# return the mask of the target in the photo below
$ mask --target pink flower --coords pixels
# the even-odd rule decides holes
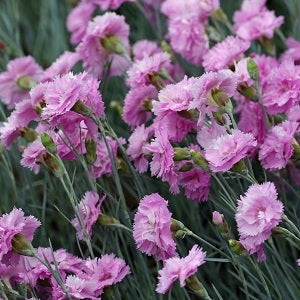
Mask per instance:
[[[170,228],[171,224],[171,214],[167,208],[168,202],[157,193],[154,194],[148,195],[141,199],[139,206],[134,218],[133,236],[139,250],[149,255],[153,255],[156,254],[160,260],[176,256],[176,245],[172,237]]]
[[[294,61],[295,65],[299,65],[300,63],[300,42],[292,38],[288,38],[285,42],[288,47],[288,49],[281,55],[280,60],[283,61],[288,59],[292,59]]]
[[[29,97],[29,91],[36,83],[40,81],[43,72],[41,68],[34,60],[30,55],[25,57],[17,58],[9,62],[7,66],[7,71],[0,73],[0,98],[7,106],[10,109],[14,108],[15,104]]]
[[[295,66],[293,61],[291,59],[282,62],[279,66],[270,73],[268,77],[268,83],[263,90],[263,101],[266,107],[267,111],[271,114],[275,114],[285,112],[290,108],[297,102],[299,102],[300,92],[300,66]]]
[[[160,129],[156,131],[156,138],[148,145],[144,145],[144,152],[149,152],[153,155],[152,160],[150,164],[151,174],[153,176],[157,176],[162,178],[162,181],[167,181],[170,185],[170,189],[172,193],[179,193],[178,183],[178,179],[174,169],[175,165],[173,160],[174,154],[174,150],[167,137],[167,135],[163,129],[164,128],[160,128]]]
[[[290,121],[286,121],[273,127],[268,133],[263,143],[260,147],[259,152],[259,159],[263,167],[272,171],[280,170],[286,166],[294,151],[292,144],[294,137],[294,135],[298,127],[298,123]]]
[[[67,18],[67,23],[66,23],[68,31],[71,32],[71,37],[70,39],[71,43],[75,44],[80,42],[83,38],[85,34],[91,17],[95,9],[95,6],[91,3],[85,1],[81,1],[76,7],[72,9]]]
[[[127,84],[132,88],[134,88],[152,84],[155,85],[153,82],[153,76],[158,74],[160,71],[165,70],[169,68],[171,63],[170,60],[170,55],[167,53],[156,53],[149,57],[147,56],[142,59],[134,62],[130,69],[127,71],[128,77]]]
[[[153,100],[157,98],[157,91],[155,87],[151,85],[147,86],[142,86],[134,88],[129,91],[125,97],[124,101],[124,105],[123,120],[129,125],[134,128],[146,122],[151,119],[152,114],[150,110]],[[149,107],[146,106],[151,106]]]
[[[87,31],[81,43],[78,45],[77,50],[80,58],[82,59],[84,68],[96,78],[102,78],[105,66],[111,62],[109,73],[110,76],[117,76],[124,73],[129,64],[124,55],[129,55],[129,43],[128,39],[129,33],[129,27],[125,22],[125,17],[112,12],[108,12],[103,15],[97,16],[89,23]]]
[[[33,240],[33,236],[35,231],[41,224],[35,217],[31,216],[25,217],[22,209],[13,208],[13,209],[10,213],[4,214],[0,217],[0,261],[2,261],[3,257],[7,254],[12,251],[12,243],[13,237],[17,234],[22,234],[27,240],[31,242]]]
[[[156,42],[155,41],[145,40],[139,40],[133,45],[132,49],[134,56],[134,61],[141,60],[147,56],[151,56],[157,53],[161,53],[162,51],[158,46]]]
[[[236,220],[240,237],[240,241],[250,254],[256,253],[257,251],[259,261],[264,260],[266,257],[263,248],[263,244],[271,235],[271,229],[278,225],[283,214],[283,205],[277,198],[277,192],[274,184],[270,182],[266,182],[262,184],[255,184],[250,186],[244,197],[241,195],[238,205],[236,215]]]
[[[205,150],[205,157],[209,164],[209,168],[214,172],[222,172],[227,171],[234,166],[235,162],[236,163],[246,156],[248,152],[252,151],[256,147],[257,143],[254,137],[251,133],[244,133],[238,130],[232,130],[232,134],[225,134],[213,140],[208,146]]]
[[[155,290],[159,293],[164,294],[170,289],[172,285],[176,280],[180,280],[180,286],[182,287],[186,285],[186,279],[193,275],[197,272],[198,267],[202,265],[206,256],[206,252],[203,252],[202,248],[200,248],[196,245],[194,245],[187,256],[183,258],[173,257],[168,259],[164,261],[164,266],[159,272],[159,281]]]
[[[55,76],[60,75],[64,75],[69,72],[71,71],[71,70],[79,60],[79,58],[78,53],[70,52],[71,51],[66,51],[56,59],[51,65],[51,66],[46,69],[43,75],[43,77],[42,81],[51,81]]]
[[[190,199],[198,202],[202,202],[207,201],[209,192],[210,182],[210,174],[206,172],[201,169],[195,168],[185,172],[180,172],[179,177],[179,185],[180,185],[184,188],[186,197]]]
[[[245,51],[249,49],[250,45],[250,42],[241,39],[237,37],[229,36],[226,39],[219,43],[218,43],[206,53],[203,57],[203,66],[206,71],[215,71],[223,69],[233,65],[235,61],[240,59]]]
[[[297,265],[300,266],[300,259],[297,259]]]
[[[235,12],[233,17],[234,23],[234,29],[237,35],[245,40],[251,41],[259,38],[263,36],[271,39],[274,34],[274,30],[282,25],[284,20],[282,16],[276,18],[274,11],[269,11],[265,6],[266,0],[245,0],[240,11]]]
[[[135,0],[92,0],[93,3],[99,5],[101,9],[102,10],[106,10],[110,9],[115,10],[120,7],[122,3],[127,2],[135,2]]]
[[[158,101],[154,101],[152,110],[156,116],[154,123],[154,128],[158,128],[162,127],[166,128],[166,133],[169,140],[176,141],[181,141],[190,130],[196,127],[196,123],[181,116],[180,113],[185,113],[189,114],[188,109],[193,97],[191,90],[191,88],[195,82],[195,78],[189,78],[188,80],[186,76],[184,79],[176,84],[172,84],[168,85],[159,92],[158,97]]]
[[[71,221],[72,225],[76,228],[77,234],[78,239],[85,240],[85,235],[92,236],[92,227],[96,222],[100,213],[100,208],[105,196],[99,201],[99,195],[95,192],[86,192],[83,198],[80,202],[76,207],[76,217]]]
[[[212,216],[212,220],[214,224],[218,226],[222,226],[223,225],[223,221],[224,215],[220,213],[217,211],[213,211]]]
[[[134,161],[134,164],[139,173],[143,173],[147,171],[148,167],[148,161],[143,150],[145,144],[146,145],[147,144],[149,139],[152,135],[154,131],[152,127],[146,127],[143,125],[139,125],[134,131],[129,138],[128,141],[129,144],[127,150],[127,154],[129,155],[130,159]]]

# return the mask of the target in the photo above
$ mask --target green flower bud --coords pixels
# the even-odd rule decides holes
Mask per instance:
[[[43,145],[49,153],[54,154],[58,153],[57,152],[57,148],[51,136],[44,132],[40,133],[41,141]]]
[[[256,81],[258,80],[259,76],[259,71],[258,67],[256,63],[252,58],[248,58],[247,63],[247,69],[251,79],[255,80]]]
[[[96,146],[96,142],[92,139],[88,139],[85,141],[86,151],[86,159],[89,164],[93,164],[96,160],[97,159]]]
[[[178,147],[174,147],[174,151],[175,153],[173,159],[174,161],[178,161],[187,160],[191,159],[191,155],[189,149],[185,148]]]
[[[126,53],[126,50],[120,38],[114,35],[107,35],[106,37],[100,40],[100,42],[104,49],[108,51],[109,53],[113,53],[117,54],[122,55]]]
[[[12,248],[14,252],[25,256],[34,256],[34,250],[31,244],[26,238],[23,234],[19,233],[15,235],[14,236],[11,243],[12,243]]]
[[[77,101],[71,109],[73,111],[85,116],[89,117],[93,117],[93,113],[92,110],[81,101]]]
[[[36,84],[36,82],[31,76],[25,75],[23,76],[22,76],[17,79],[17,83],[18,87],[22,90],[27,91],[34,87]]]

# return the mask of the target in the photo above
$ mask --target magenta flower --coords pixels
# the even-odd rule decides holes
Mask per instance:
[[[96,192],[86,192],[83,198],[80,202],[76,207],[76,217],[71,221],[72,225],[76,228],[77,234],[78,239],[85,240],[85,235],[92,236],[92,227],[96,222],[99,216],[100,212],[101,205],[105,197],[104,195],[100,201],[99,196]]]
[[[251,41],[259,38],[264,36],[270,39],[273,38],[274,30],[282,25],[284,20],[282,16],[276,18],[274,11],[270,11],[265,7],[266,0],[245,0],[242,5],[241,10],[236,12],[233,17],[234,23],[234,29],[237,35],[238,36],[245,40]]]
[[[71,43],[76,44],[80,42],[83,38],[86,32],[88,25],[88,24],[95,9],[95,7],[92,3],[84,1],[81,1],[77,6],[72,9],[67,18],[67,22],[66,23],[68,31],[71,32],[71,37],[70,39]]]
[[[285,42],[288,47],[288,49],[281,55],[280,60],[283,61],[288,59],[292,59],[294,61],[295,65],[299,65],[300,63],[300,42],[292,38],[288,38]]]
[[[77,50],[80,58],[82,59],[85,70],[91,74],[96,78],[102,78],[105,65],[111,62],[109,73],[110,76],[115,76],[123,74],[128,67],[129,63],[123,55],[129,55],[129,43],[128,39],[129,33],[129,27],[125,22],[125,17],[112,12],[108,12],[103,15],[97,16],[89,23],[87,31],[81,43],[78,45]]]
[[[294,135],[298,127],[298,122],[286,121],[273,127],[268,133],[263,143],[260,147],[259,152],[259,159],[263,167],[269,170],[274,171],[282,169],[286,166],[294,151],[292,144],[294,137]]]
[[[164,261],[164,266],[159,272],[159,281],[157,285],[156,290],[158,293],[165,294],[171,287],[173,283],[177,280],[179,280],[181,288],[186,285],[186,279],[193,275],[197,272],[198,267],[202,265],[206,256],[206,252],[203,252],[202,248],[200,248],[196,245],[194,245],[187,256],[183,258],[173,257],[168,259]]]
[[[19,102],[29,97],[29,91],[36,83],[40,81],[43,71],[39,65],[35,61],[30,55],[25,57],[17,58],[9,62],[7,66],[7,71],[0,73],[0,97],[2,101],[6,104],[9,109],[12,109]]]
[[[258,255],[258,260],[261,261],[266,258],[263,248],[263,244],[271,235],[271,230],[278,225],[283,214],[283,205],[277,198],[277,192],[274,184],[270,182],[266,182],[262,184],[255,184],[250,186],[244,197],[241,195],[238,205],[236,215],[236,220],[240,237],[240,240],[242,244],[250,254],[257,253]]]
[[[222,172],[227,171],[233,167],[235,163],[236,163],[246,156],[246,155],[256,147],[257,143],[254,137],[251,133],[244,133],[238,130],[232,130],[232,134],[225,134],[213,140],[212,141],[205,150],[205,157],[209,164],[209,168],[214,172]]]
[[[123,119],[127,124],[131,126],[132,129],[147,122],[151,118],[152,114],[150,110],[152,104],[152,100],[157,99],[157,91],[155,87],[151,85],[147,86],[143,86],[134,88],[129,91],[125,97],[124,102],[124,106]],[[150,105],[150,108],[146,107]]]
[[[176,245],[172,237],[170,228],[171,224],[171,214],[167,208],[168,202],[157,193],[154,194],[148,195],[141,199],[139,206],[134,218],[133,236],[139,250],[149,255],[153,255],[156,254],[160,260],[176,256]]]
[[[150,164],[151,174],[153,176],[157,176],[162,178],[162,181],[166,181],[169,183],[171,192],[175,194],[179,192],[177,175],[174,168],[175,166],[173,159],[174,155],[174,150],[168,139],[166,132],[161,128],[155,132],[156,138],[148,145],[144,145],[144,152],[152,154],[152,159]]]
[[[13,209],[10,213],[4,214],[0,218],[0,262],[2,261],[3,257],[7,254],[12,251],[12,243],[13,237],[17,234],[22,234],[27,240],[31,242],[33,240],[33,236],[35,231],[41,224],[35,217],[31,216],[25,217],[22,209],[13,208]]]
[[[242,57],[244,52],[250,48],[250,42],[241,39],[237,37],[229,36],[226,39],[219,43],[218,43],[206,53],[203,57],[203,66],[206,71],[217,71],[230,66],[234,65],[234,62],[238,60]]]
[[[107,9],[115,10],[119,8],[119,6],[125,2],[133,2],[136,0],[92,0],[93,3],[99,5],[102,11],[103,10],[109,10]]]

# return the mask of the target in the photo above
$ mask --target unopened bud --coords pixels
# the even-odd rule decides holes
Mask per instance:
[[[17,83],[18,87],[22,90],[27,91],[34,87],[36,85],[36,81],[30,76],[29,75],[26,75],[22,76],[17,79]]]
[[[153,72],[149,74],[148,77],[149,82],[156,87],[158,91],[164,88],[165,86],[165,84],[163,80],[159,74],[155,72]]]
[[[24,127],[21,131],[21,135],[26,141],[31,142],[35,141],[37,139],[37,135],[36,131],[28,127]]]
[[[168,43],[165,40],[161,41],[161,47],[164,53],[165,52],[169,54],[170,54],[171,60],[171,62],[174,62],[176,60],[174,51],[172,49]]]
[[[216,89],[218,90],[213,90],[211,96],[212,94],[212,97],[217,106],[221,107],[225,107],[226,105],[230,100],[229,96],[224,92],[221,90],[220,90]]]
[[[185,172],[190,171],[193,167],[193,163],[189,162],[186,162],[185,164],[180,167],[178,171],[181,172]]]
[[[152,99],[146,98],[148,99],[144,99],[142,102],[142,107],[144,111],[149,111],[149,113],[152,109],[153,108]]]
[[[189,277],[185,280],[185,282],[187,287],[197,295],[201,297],[201,299],[207,300],[211,299],[208,294],[206,290],[202,284],[198,279],[196,276],[197,275],[193,275]]]
[[[101,213],[98,218],[97,220],[97,224],[99,225],[106,226],[120,224],[120,221],[114,218],[115,217],[108,216],[104,214]]]
[[[247,68],[250,78],[256,81],[258,80],[259,76],[259,71],[258,67],[256,63],[252,58],[248,58],[247,63]]]
[[[225,14],[221,8],[220,8],[216,10],[211,13],[211,17],[223,24],[227,24],[228,23],[228,19],[226,14]]]
[[[71,109],[71,110],[80,114],[88,117],[92,117],[93,115],[93,113],[91,109],[81,101],[77,101]]]
[[[96,142],[92,139],[86,139],[85,143],[86,149],[86,159],[89,164],[93,164],[96,160],[97,159],[96,146]]]
[[[114,111],[120,115],[124,114],[123,113],[123,108],[119,101],[111,101],[110,104],[110,108]]]
[[[234,165],[231,169],[232,171],[243,174],[248,173],[248,171],[246,165],[243,158],[242,160],[241,158],[241,160],[234,164]]]
[[[59,161],[55,156],[50,153],[47,152],[47,153],[43,155],[43,161],[46,166],[52,171],[55,176],[59,178],[59,177],[63,176],[64,172],[64,171]]]
[[[249,86],[245,83],[242,83],[238,85],[237,89],[240,94],[244,96],[248,99],[254,102],[258,102],[259,98],[256,89],[253,87]]]
[[[209,170],[208,165],[208,163],[205,158],[203,154],[192,149],[190,152],[192,159],[193,163],[203,169],[203,170],[207,171]]]
[[[214,211],[213,213],[212,220],[214,224],[215,224],[218,231],[224,237],[222,238],[228,239],[229,237],[229,228],[224,216],[224,215],[219,213],[218,211]]]
[[[120,38],[114,35],[107,35],[106,37],[100,40],[100,42],[104,49],[108,51],[109,53],[113,53],[117,54],[122,55],[126,53],[126,50]]]
[[[16,253],[27,256],[34,256],[34,253],[33,248],[31,244],[26,238],[23,234],[19,233],[17,234],[15,234],[11,242],[13,251]]]
[[[57,148],[54,142],[54,141],[51,136],[44,132],[40,133],[41,141],[43,145],[49,153],[54,154],[58,153],[57,152]]]
[[[230,249],[232,250],[232,252],[238,255],[243,256],[248,256],[248,252],[247,251],[239,241],[235,240],[232,240],[232,239],[228,241]]]
[[[223,110],[219,110],[215,112],[212,112],[214,119],[217,123],[219,125],[223,126],[227,124],[226,118],[224,116],[224,112]]]
[[[191,157],[190,150],[188,148],[174,147],[174,153],[173,160],[176,161],[188,160],[192,158]]]
[[[296,140],[297,139],[293,139],[292,144],[293,149],[294,149],[292,157],[292,160],[297,161],[299,161],[300,159],[300,146]]]

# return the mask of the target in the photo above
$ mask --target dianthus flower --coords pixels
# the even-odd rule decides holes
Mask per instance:
[[[78,239],[85,240],[85,234],[91,237],[92,233],[92,227],[96,222],[99,216],[101,204],[104,199],[105,198],[99,199],[99,195],[95,192],[86,192],[83,198],[80,202],[76,207],[76,217],[71,221],[72,225],[76,228],[77,234]]]
[[[85,70],[91,74],[96,78],[102,78],[105,67],[107,64],[111,63],[109,71],[109,76],[115,76],[123,74],[126,69],[129,65],[129,63],[124,55],[129,56],[129,43],[128,39],[129,33],[129,26],[125,22],[125,17],[112,12],[108,12],[103,15],[97,16],[89,23],[87,31],[81,43],[78,45],[77,50],[80,58],[82,59]]]
[[[269,74],[268,78],[268,82],[263,90],[263,101],[266,107],[268,113],[275,114],[285,112],[290,108],[297,102],[299,102],[300,94],[300,66],[295,66],[293,61],[290,59],[285,61],[284,61],[275,69]]]
[[[128,140],[129,146],[128,144],[127,153],[132,161],[133,160],[135,166],[137,170],[141,173],[146,172],[148,168],[148,164],[149,164],[144,152],[144,147],[148,142],[154,131],[152,127],[145,127],[143,123],[142,125],[138,126],[131,135]]]
[[[255,184],[249,187],[249,188],[245,195],[240,197],[238,204],[236,215],[236,220],[240,237],[240,241],[249,253],[249,254],[258,253],[258,260],[261,261],[266,258],[263,248],[263,244],[271,235],[271,230],[278,225],[283,214],[283,205],[277,198],[277,192],[274,184],[270,182],[266,182],[262,184]]]
[[[261,37],[266,37],[270,39],[273,37],[275,29],[281,26],[284,20],[282,16],[276,18],[274,11],[270,11],[265,7],[266,0],[244,0],[240,11],[236,11],[233,17],[234,23],[233,27],[237,35],[245,40],[251,41],[257,39]]]
[[[152,114],[150,110],[152,104],[152,100],[157,99],[157,91],[155,87],[151,85],[147,86],[143,86],[134,88],[129,91],[125,97],[124,102],[123,120],[129,125],[132,129],[138,126],[147,122],[151,118]]]
[[[174,141],[181,141],[190,130],[196,127],[196,122],[190,120],[181,116],[180,113],[189,115],[188,109],[193,97],[191,90],[192,85],[195,83],[196,79],[194,78],[187,79],[187,76],[184,79],[176,84],[172,84],[168,85],[158,93],[158,101],[154,101],[152,110],[156,116],[154,123],[154,128],[158,128],[162,127],[166,128],[166,133],[169,140]]]
[[[288,47],[288,49],[281,55],[280,60],[283,61],[288,59],[292,59],[294,61],[295,65],[299,65],[300,63],[300,42],[292,38],[288,38],[285,42]]]
[[[9,62],[7,66],[7,71],[0,73],[0,97],[3,103],[5,103],[10,110],[19,102],[29,97],[29,90],[39,82],[41,78],[43,70],[41,68],[34,60],[30,55],[25,57],[17,58]]]
[[[102,10],[109,10],[107,9],[115,10],[119,8],[124,2],[133,2],[136,0],[92,0],[93,3],[98,5],[101,9]]]
[[[162,51],[158,46],[156,42],[155,41],[145,40],[139,40],[133,45],[132,50],[134,57],[134,61],[141,60],[145,57],[150,56],[151,56],[157,53],[161,53]]]
[[[162,178],[162,181],[166,181],[169,183],[171,192],[175,194],[179,192],[177,175],[174,168],[175,166],[173,159],[174,155],[174,150],[168,139],[166,132],[161,128],[155,132],[156,138],[148,145],[144,145],[144,152],[152,154],[152,159],[150,164],[151,174],[153,176],[157,176]]]
[[[158,255],[158,259],[163,260],[177,255],[176,252],[176,245],[172,237],[170,228],[171,224],[171,214],[167,208],[168,202],[158,194],[154,193],[155,194],[148,195],[141,199],[139,206],[134,218],[133,236],[139,250],[149,255]]]
[[[298,122],[286,121],[273,127],[268,133],[263,143],[260,147],[259,152],[259,159],[263,167],[269,170],[274,171],[282,169],[286,166],[294,151],[292,144],[294,137],[294,135],[298,127]]]
[[[131,67],[127,72],[128,75],[127,84],[132,88],[151,85],[151,84],[157,87],[158,84],[155,77],[159,76],[159,72],[166,70],[170,67],[171,62],[170,59],[170,55],[167,53],[156,53],[149,57],[147,56],[140,60],[135,61]]]
[[[205,157],[209,164],[209,168],[214,172],[222,172],[227,171],[233,167],[235,163],[239,162],[243,158],[251,151],[256,147],[257,143],[254,137],[251,133],[244,133],[238,130],[233,129],[231,134],[225,134],[218,137],[211,142],[205,150]]]
[[[202,265],[206,256],[206,252],[203,252],[202,248],[200,248],[196,245],[194,245],[187,256],[183,258],[173,257],[168,259],[164,261],[164,266],[159,272],[159,281],[157,285],[156,290],[158,293],[165,294],[171,287],[173,283],[178,279],[182,288],[186,285],[186,279],[193,275],[197,272],[198,267]]]
[[[35,217],[31,216],[25,217],[22,209],[13,208],[13,209],[10,213],[4,214],[0,217],[0,262],[2,261],[3,257],[7,254],[12,251],[12,240],[16,234],[22,234],[27,240],[31,242],[33,240],[33,236],[35,231],[41,224]]]
[[[226,39],[218,43],[206,53],[203,57],[203,66],[206,71],[216,71],[232,66],[236,60],[238,60],[242,57],[244,52],[250,48],[250,42],[243,40],[238,37],[228,36]]]

